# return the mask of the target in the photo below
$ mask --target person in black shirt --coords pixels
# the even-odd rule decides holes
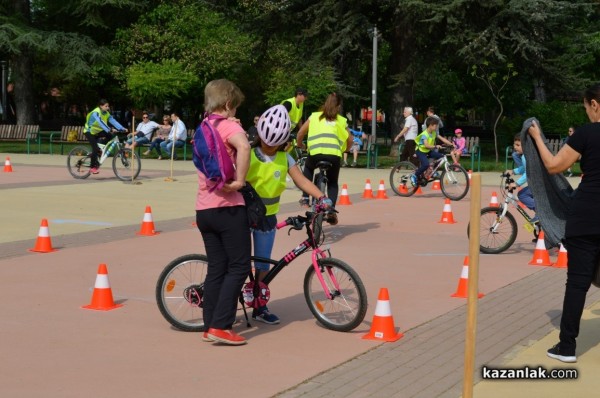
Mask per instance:
[[[600,183],[600,83],[592,86],[585,91],[583,102],[590,123],[576,129],[556,155],[552,154],[543,141],[539,126],[534,122],[528,131],[538,148],[540,157],[545,167],[550,174],[562,173],[569,168],[579,159],[582,172],[584,175],[569,204],[563,242],[568,254],[568,263],[567,278],[560,327],[559,343],[546,352],[549,357],[565,362],[576,362],[576,339],[579,333],[580,322],[585,303],[586,295],[591,285],[600,256]]]

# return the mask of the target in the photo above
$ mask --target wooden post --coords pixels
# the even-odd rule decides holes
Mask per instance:
[[[475,360],[475,351],[477,319],[478,289],[479,260],[480,242],[479,236],[480,224],[481,198],[481,173],[472,173],[471,183],[470,226],[468,281],[468,296],[465,338],[464,372],[463,385],[463,398],[471,398],[473,395],[473,383]]]

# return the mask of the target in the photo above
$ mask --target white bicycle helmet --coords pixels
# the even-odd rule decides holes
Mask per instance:
[[[279,146],[289,141],[291,122],[286,108],[282,105],[277,105],[268,109],[261,115],[257,125],[258,134],[261,140],[268,146]]]

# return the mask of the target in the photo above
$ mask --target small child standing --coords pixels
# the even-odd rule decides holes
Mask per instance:
[[[451,155],[455,165],[459,165],[460,156],[467,153],[466,148],[466,139],[462,135],[462,130],[458,127],[455,131],[455,136],[452,140],[455,146],[455,149],[451,151]]]
[[[286,190],[286,177],[288,173],[295,185],[303,191],[314,197],[319,199],[319,204],[324,207],[331,208],[333,203],[309,180],[305,177],[293,158],[285,149],[286,144],[290,136],[290,121],[288,112],[281,104],[270,108],[261,115],[257,124],[258,140],[251,150],[250,165],[246,179],[255,189],[263,201],[266,207],[266,216],[258,227],[252,230],[252,237],[255,256],[270,258],[275,238],[277,220],[275,215],[279,212],[281,194]],[[252,315],[253,319],[269,324],[277,324],[281,321],[277,316],[269,312],[268,307],[264,306],[253,311]],[[257,281],[261,281],[269,270],[269,263],[255,262],[254,266],[257,272]]]
[[[527,183],[526,166],[526,161],[521,144],[521,135],[519,132],[514,138],[513,146],[514,152],[521,156],[522,164],[514,169],[506,170],[505,174],[512,175],[522,175],[517,181],[510,184],[508,188],[515,188],[520,187]],[[518,191],[518,198],[529,210],[535,211],[535,202],[530,188],[527,186]],[[534,216],[531,221],[538,222],[538,216]]]
[[[353,136],[353,142],[352,146],[349,151],[353,153],[353,162],[350,167],[356,167],[357,165],[358,152],[363,143],[362,140],[367,138],[365,134],[361,131],[350,129],[349,130]],[[348,167],[347,159],[348,157],[348,152],[343,152],[343,163],[342,167]]]

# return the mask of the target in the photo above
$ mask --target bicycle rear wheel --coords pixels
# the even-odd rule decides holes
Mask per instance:
[[[91,159],[91,153],[89,148],[81,146],[77,146],[70,151],[67,158],[67,165],[69,173],[76,179],[84,179],[90,177]]]
[[[183,331],[200,332],[204,330],[203,310],[202,306],[203,298],[203,288],[208,262],[206,255],[196,254],[191,254],[179,257],[169,263],[159,276],[156,287],[156,300],[159,309],[164,318],[173,326]]]
[[[410,176],[415,173],[417,167],[413,163],[406,161],[397,164],[393,167],[390,173],[390,185],[393,190],[397,195],[406,197],[411,196],[418,190],[418,186],[413,186],[410,180]]]
[[[449,164],[446,170],[443,171],[440,177],[440,182],[442,193],[451,200],[458,201],[465,197],[469,189],[469,182],[468,173],[461,165]]]
[[[319,323],[331,330],[345,332],[352,330],[361,324],[365,316],[368,304],[365,288],[358,274],[347,264],[340,260],[332,258],[325,258],[318,260],[319,271],[324,280],[327,291],[332,295],[331,299],[327,297],[318,276],[315,272],[315,268],[311,265],[305,274],[304,283],[304,295],[309,308]]]
[[[137,178],[141,170],[141,162],[139,158],[136,153],[131,151],[131,149],[123,148],[113,157],[113,170],[115,174],[120,180],[125,181],[129,181],[133,179]]]
[[[515,242],[518,231],[516,220],[512,214],[508,212],[502,218],[502,207],[486,207],[481,210],[480,227],[480,252],[488,254],[498,254],[508,249]],[[468,226],[468,237],[470,231]]]

